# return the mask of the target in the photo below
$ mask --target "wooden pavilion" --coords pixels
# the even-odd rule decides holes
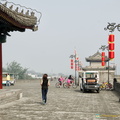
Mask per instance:
[[[18,4],[16,4],[12,2],[8,2],[4,0],[6,2],[0,2],[0,89],[2,89],[2,43],[5,43],[6,41],[6,37],[11,35],[8,33],[11,32],[16,31],[25,32],[25,29],[32,29],[30,30],[34,31],[38,30],[38,23],[40,22],[41,14],[41,13],[35,10],[30,9],[32,8],[27,8]],[[35,13],[38,13],[39,15],[39,20],[38,17],[36,17]]]

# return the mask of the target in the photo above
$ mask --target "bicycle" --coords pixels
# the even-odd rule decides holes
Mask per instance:
[[[58,81],[55,85],[56,88],[61,88],[59,87],[63,84]]]
[[[101,91],[102,89],[106,90],[110,90],[114,87],[113,86],[112,84],[107,82],[103,82],[100,86]]]
[[[58,81],[55,85],[56,88],[60,88],[64,83],[66,81],[62,80],[64,81]]]
[[[108,83],[103,82],[100,86],[100,90],[105,90],[106,88],[106,84]]]
[[[106,90],[112,90],[113,86],[111,83],[107,83],[106,86]]]
[[[66,88],[70,88],[71,85],[73,89],[74,88],[77,88],[77,84],[76,86],[73,80],[69,83],[71,84],[67,83],[67,80],[64,84],[63,82],[63,87]]]

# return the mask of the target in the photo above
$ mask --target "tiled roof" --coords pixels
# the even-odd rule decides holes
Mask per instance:
[[[1,2],[0,5],[0,20],[5,22],[11,25],[11,27],[15,28],[17,28],[12,30],[20,30],[21,28],[21,31],[25,29],[33,29],[31,30],[36,31],[38,28],[37,23],[38,21],[36,16],[35,18],[35,12],[33,11],[32,10],[30,14],[30,12],[31,8],[30,11],[28,8],[24,14],[24,9],[21,10],[21,12],[19,12],[19,7],[16,7],[16,9],[13,9],[13,8],[15,4],[11,5],[12,6],[7,7],[7,2],[3,4]]]
[[[87,62],[101,62],[101,54],[98,50],[96,53],[91,56],[90,56],[87,58],[85,58]],[[108,61],[109,60],[107,56],[105,56],[105,61]]]

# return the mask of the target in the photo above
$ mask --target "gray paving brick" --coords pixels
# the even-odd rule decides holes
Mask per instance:
[[[24,101],[19,100],[17,103],[11,105],[11,106],[0,108],[0,120],[50,120],[120,120],[120,102],[118,102],[118,96],[115,95],[113,91],[101,91],[100,93],[92,92],[83,93],[79,91],[79,87],[76,89],[71,88],[67,89],[63,88],[64,87],[59,88],[55,88],[55,85],[56,81],[52,81],[50,86],[49,88],[48,97],[48,101],[46,105],[42,105],[41,102],[41,90],[39,80],[35,80],[31,81],[30,80],[28,81],[18,81],[15,86],[5,87],[3,88],[6,89],[21,89],[23,92],[23,99],[28,98]]]

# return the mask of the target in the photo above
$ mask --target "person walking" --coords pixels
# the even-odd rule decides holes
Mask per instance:
[[[46,74],[43,75],[40,85],[41,84],[42,98],[43,104],[46,104],[47,100],[48,86],[50,86],[50,82],[47,77],[49,76]]]
[[[6,79],[7,77],[6,86],[10,86],[10,75],[8,73],[7,75]]]
[[[61,76],[60,76],[58,80],[60,83],[60,85],[61,87],[65,79]]]
[[[69,75],[68,80],[69,78],[70,82],[71,84],[74,80],[72,76],[73,75]]]

